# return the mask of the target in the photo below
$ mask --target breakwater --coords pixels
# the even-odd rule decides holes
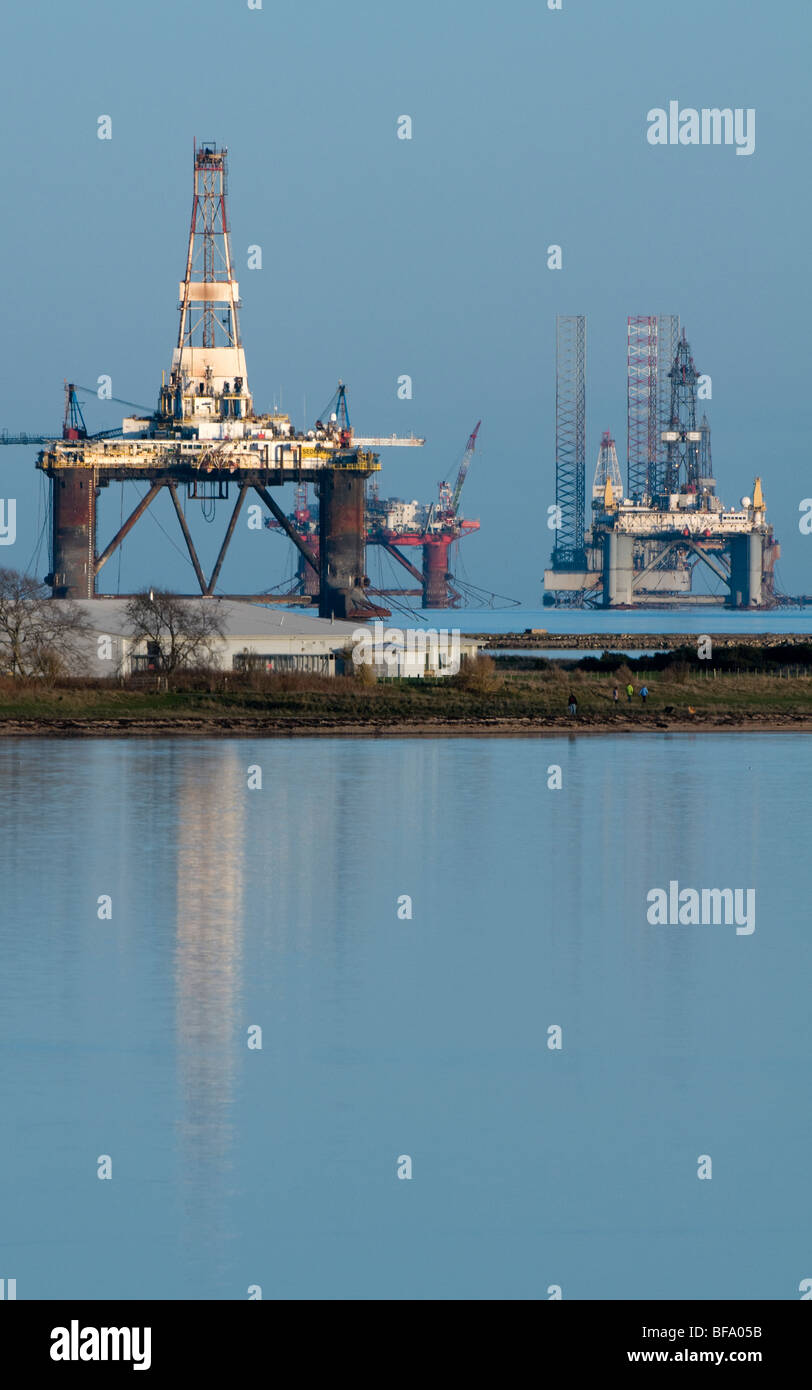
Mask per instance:
[[[697,646],[699,635],[687,633],[551,633],[531,630],[522,632],[493,634],[481,633],[465,633],[465,639],[480,642],[484,651],[495,651],[508,649],[545,650],[567,650],[648,651],[652,650],[671,651]],[[710,634],[714,650],[746,646],[750,648],[771,648],[791,646],[806,646],[810,644],[810,634],[798,633],[753,633]]]

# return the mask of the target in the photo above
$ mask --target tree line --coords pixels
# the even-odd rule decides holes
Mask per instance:
[[[45,585],[35,578],[11,569],[0,568],[0,675],[14,679],[50,679],[87,674],[98,629],[80,606],[68,599],[54,600]],[[168,591],[151,589],[132,596],[126,604],[127,635],[134,644],[144,644],[156,670],[171,674],[182,669],[197,669],[214,665],[216,645],[226,635],[216,600],[206,604],[188,600]]]

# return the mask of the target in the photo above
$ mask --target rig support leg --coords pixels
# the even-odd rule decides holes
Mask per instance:
[[[633,538],[612,530],[605,536],[603,562],[603,602],[606,607],[631,605],[633,600]]]
[[[752,532],[749,537],[749,582],[748,607],[760,607],[763,602],[762,583],[763,561],[763,537],[757,532]]]
[[[450,538],[442,538],[437,540],[425,541],[423,547],[423,595],[422,608],[427,609],[440,609],[450,607],[448,583],[448,554],[451,542]]]
[[[52,478],[52,546],[53,568],[46,581],[51,586],[53,598],[83,599],[95,597],[96,474],[94,469],[64,469],[57,472]]]
[[[732,537],[730,543],[730,558],[729,605],[735,608],[760,607],[763,602],[762,580],[763,560],[763,538],[757,531]]]
[[[365,550],[364,537],[365,515],[364,490],[365,478],[363,474],[332,470],[325,472],[319,491],[319,549],[320,571],[319,615],[335,618],[369,617],[372,610],[365,594]]]

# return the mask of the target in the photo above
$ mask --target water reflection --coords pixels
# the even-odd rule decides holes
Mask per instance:
[[[224,1202],[229,1189],[235,1139],[233,1120],[234,1089],[240,1051],[246,1044],[245,1021],[241,1013],[246,813],[246,764],[236,750],[220,746],[180,763],[175,804],[177,815],[176,875],[175,1023],[180,1101],[177,1126],[187,1242],[197,1245],[201,1228],[207,1230],[209,1243],[216,1248],[223,1241]]]
[[[26,1297],[64,1297],[68,1251],[74,1297],[240,1298],[255,1279],[270,1297],[539,1297],[539,1256],[577,1298],[679,1296],[786,1297],[787,1271],[801,1264],[809,1206],[806,1160],[812,1087],[807,1060],[810,940],[804,911],[812,742],[791,735],[643,735],[639,737],[502,740],[258,740],[0,744],[0,841],[5,847],[0,976],[0,1192],[13,1193],[0,1215]],[[675,877],[682,885],[755,887],[758,897],[756,933],[646,926],[646,893]],[[116,1178],[102,1203],[86,1169],[97,1152],[114,1153]],[[714,1182],[697,1209],[695,1158],[713,1154]],[[414,1156],[415,1187],[394,1178],[398,1153]],[[100,926],[94,900],[104,890],[114,898],[113,921]],[[246,1028],[263,1026],[263,1052],[248,1051]],[[563,1026],[563,1051],[547,1050],[547,1027]],[[249,764],[262,764],[263,790],[247,789]],[[412,895],[413,918],[396,917],[397,895]],[[549,765],[561,765],[561,790],[548,787]]]

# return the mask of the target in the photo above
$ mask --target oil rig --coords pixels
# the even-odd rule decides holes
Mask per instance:
[[[367,543],[380,546],[421,582],[422,608],[434,609],[457,606],[461,599],[450,568],[449,553],[451,546],[479,529],[480,521],[461,517],[459,510],[462,491],[474,452],[481,420],[469,436],[453,489],[448,481],[439,483],[437,501],[427,508],[416,502],[406,503],[399,499],[378,500],[374,479],[371,484],[373,495],[368,502]],[[403,548],[422,548],[422,572],[412,565],[401,552]]]
[[[194,149],[193,202],[185,272],[179,288],[180,325],[168,377],[165,372],[154,414],[124,417],[121,429],[90,437],[71,387],[62,439],[46,441],[36,463],[51,483],[51,570],[46,580],[55,598],[94,598],[98,573],[163,488],[168,490],[202,595],[212,596],[248,491],[253,490],[317,575],[320,616],[350,618],[389,614],[370,602],[364,545],[365,484],[380,468],[377,447],[423,445],[423,438],[356,437],[346,419],[299,432],[285,413],[255,414],[237,315],[241,306],[231,253],[227,209],[227,150],[209,141]],[[236,494],[220,550],[210,577],[203,572],[177,491],[183,485],[187,497],[210,507]],[[100,554],[96,547],[96,512],[101,488],[131,480],[149,483],[145,495]],[[288,482],[319,487],[318,546],[313,552],[268,491]]]
[[[544,572],[545,604],[616,607],[721,604],[734,608],[765,608],[774,605],[774,566],[780,552],[767,518],[760,477],[738,508],[726,509],[715,493],[708,416],[697,417],[701,381],[684,331],[675,315],[631,316],[627,323],[627,483],[624,491],[614,439],[608,431],[603,433],[593,484],[590,512],[586,510],[585,465],[585,416],[586,318],[579,316],[558,316],[556,347],[556,503],[553,512],[556,534],[550,569]],[[693,591],[694,570],[703,564],[723,587],[720,594],[710,595]]]
[[[381,499],[378,494],[378,479],[371,478],[368,485],[365,518],[365,542],[367,546],[379,546],[404,568],[420,588],[369,588],[368,593],[375,596],[420,597],[424,610],[457,607],[464,597],[455,584],[449,557],[451,546],[480,528],[480,521],[460,516],[461,494],[474,452],[481,420],[468,438],[453,488],[447,480],[439,482],[437,502],[428,504],[396,498]],[[297,484],[294,512],[287,519],[317,561],[319,556],[319,532],[320,502],[310,502],[307,483]],[[292,593],[313,600],[319,596],[319,569],[300,553]],[[323,415],[329,429],[343,431],[349,429],[349,413],[345,387],[340,381],[338,389]],[[413,564],[404,553],[404,549],[422,549],[422,570]],[[275,517],[266,517],[265,526],[272,531],[281,530]],[[320,418],[316,426],[325,428]]]

